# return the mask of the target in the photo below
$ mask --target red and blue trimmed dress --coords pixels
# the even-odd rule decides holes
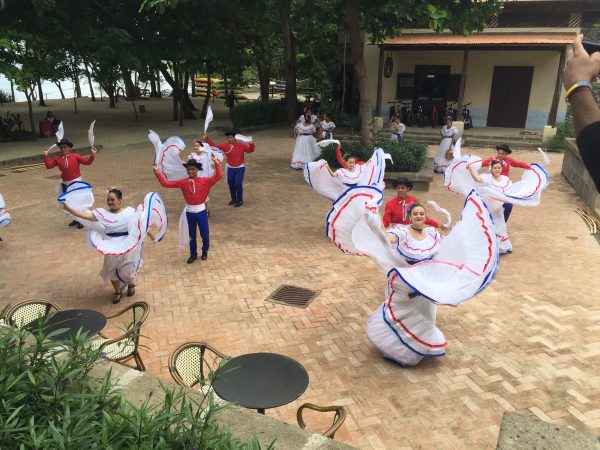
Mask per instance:
[[[452,162],[445,173],[445,184],[448,190],[466,196],[472,189],[476,189],[485,200],[492,214],[495,224],[500,253],[506,253],[512,251],[512,245],[509,239],[503,209],[503,203],[509,203],[522,206],[536,206],[540,204],[542,191],[547,187],[549,181],[547,172],[541,164],[531,164],[530,168],[523,172],[521,180],[514,183],[507,176],[502,175],[496,180],[490,173],[479,175],[483,183],[476,183],[469,170],[480,170],[482,163],[482,159],[474,155],[467,155]]]
[[[6,227],[11,224],[11,217],[9,213],[5,211],[5,202],[1,194],[0,195],[0,228]]]
[[[76,219],[88,228],[88,243],[90,247],[104,256],[104,263],[99,275],[106,281],[113,280],[120,280],[122,289],[127,285],[135,285],[138,273],[142,265],[143,244],[150,227],[156,226],[158,230],[155,236],[154,242],[160,242],[167,232],[168,224],[166,209],[160,195],[155,192],[151,192],[146,195],[143,202],[137,208],[127,207],[116,213],[103,208],[97,208],[91,211],[80,201],[87,195],[91,195],[91,185],[86,188],[72,189],[59,196],[59,201],[64,202],[74,209],[90,211],[97,221],[89,221],[78,218]]]
[[[425,357],[444,356],[446,343],[443,333],[436,327],[436,304],[455,306],[482,291],[493,279],[498,267],[498,248],[493,221],[490,212],[480,196],[474,191],[468,195],[460,220],[444,240],[434,236],[418,243],[424,246],[431,244],[429,249],[416,250],[417,244],[407,238],[399,240],[400,245],[391,245],[382,227],[382,221],[376,210],[384,195],[375,187],[358,186],[347,190],[334,204],[327,217],[327,234],[334,244],[347,254],[370,256],[387,276],[387,280],[383,304],[374,311],[367,323],[367,337],[384,356],[404,365],[416,365]],[[421,259],[425,259],[410,265],[407,261]]]

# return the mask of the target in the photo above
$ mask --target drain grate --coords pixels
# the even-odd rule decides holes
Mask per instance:
[[[271,302],[299,308],[307,308],[312,301],[320,294],[321,290],[316,291],[292,285],[281,285],[264,300]]]

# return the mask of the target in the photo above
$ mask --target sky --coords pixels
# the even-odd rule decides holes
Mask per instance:
[[[46,99],[60,99],[61,97],[58,87],[54,83],[46,81],[42,81],[42,88]],[[73,83],[69,81],[60,83],[64,93],[67,98],[72,98],[74,90]],[[0,74],[0,90],[4,91],[10,94],[10,81]],[[86,79],[81,78],[80,83],[83,96],[90,96],[89,86]],[[25,93],[15,89],[16,102],[26,101]],[[99,96],[99,92],[96,86],[94,86],[95,94]]]

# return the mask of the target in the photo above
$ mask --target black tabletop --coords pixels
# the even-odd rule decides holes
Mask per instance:
[[[81,309],[58,311],[49,318],[46,323],[45,332],[47,334],[56,330],[63,329],[67,330],[52,336],[51,339],[56,340],[61,340],[68,339],[77,333],[80,329],[90,337],[103,329],[107,322],[106,317],[101,313],[93,310]],[[39,319],[28,324],[27,327],[30,331],[36,331],[39,327]]]
[[[214,390],[221,398],[245,407],[259,410],[281,406],[293,401],[305,392],[308,385],[309,377],[304,367],[292,358],[283,355],[271,353],[252,353],[233,358],[217,371],[213,385]]]

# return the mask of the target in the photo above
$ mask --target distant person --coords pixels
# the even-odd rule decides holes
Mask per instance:
[[[55,135],[56,132],[61,121],[55,117],[51,111],[48,111],[44,119],[45,120],[39,121],[40,135],[43,138],[49,138]]]
[[[391,119],[389,124],[391,131],[391,140],[395,142],[403,142],[403,134],[405,130],[405,126],[399,119],[398,115],[394,114]]]
[[[434,172],[443,174],[453,158],[450,151],[455,144],[456,135],[458,132],[457,128],[453,126],[452,116],[447,116],[445,120],[445,124],[440,132],[442,138],[435,157],[434,160]]]
[[[595,101],[592,91],[592,84],[600,73],[600,52],[588,54],[582,44],[583,35],[578,35],[571,46],[567,50],[567,57],[563,75],[563,81],[566,91],[566,98],[570,103],[577,140],[577,144],[582,159],[599,193],[600,191],[600,110]]]
[[[323,116],[323,120],[321,121],[322,133],[322,139],[333,139],[333,135],[332,133],[333,131],[336,127],[335,123],[332,121],[328,113],[324,113]]]
[[[230,115],[231,118],[232,111],[235,105],[235,103],[239,103],[233,90],[230,90],[228,94],[226,94],[225,99],[225,106],[229,109]]]

